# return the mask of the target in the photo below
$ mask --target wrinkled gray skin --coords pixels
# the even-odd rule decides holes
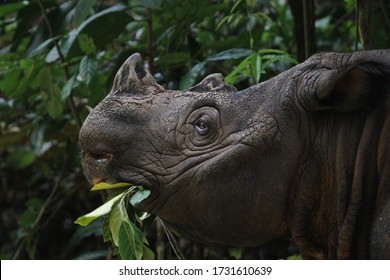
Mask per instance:
[[[149,188],[153,193],[140,205],[143,210],[156,214],[180,234],[202,243],[235,246],[256,246],[282,236],[291,236],[305,258],[329,259],[364,258],[390,258],[390,108],[388,96],[390,91],[390,50],[356,52],[351,54],[324,53],[313,56],[303,63],[265,82],[240,91],[223,83],[223,77],[219,74],[210,75],[199,84],[185,91],[171,91],[159,86],[145,69],[139,54],[134,54],[123,64],[116,77],[112,91],[89,115],[80,132],[84,171],[90,182],[129,182]]]

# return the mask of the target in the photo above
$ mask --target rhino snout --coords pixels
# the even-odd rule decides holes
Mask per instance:
[[[82,163],[84,172],[89,182],[93,185],[95,185],[99,183],[108,181],[108,177],[107,170],[114,157],[112,153],[97,151],[92,151],[91,149],[83,147],[81,151]]]

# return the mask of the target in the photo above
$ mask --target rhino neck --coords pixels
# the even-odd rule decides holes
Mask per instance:
[[[369,258],[369,246],[370,224],[372,219],[380,177],[379,164],[385,165],[377,160],[381,158],[381,149],[385,149],[384,145],[389,146],[382,135],[383,128],[390,123],[388,109],[381,108],[371,112],[348,114],[326,112],[320,113],[308,121],[306,129],[310,132],[309,140],[311,149],[306,156],[299,177],[298,188],[294,193],[292,202],[293,214],[290,222],[292,235],[305,256],[311,258],[339,259],[354,258]],[[382,161],[386,160],[382,156]]]

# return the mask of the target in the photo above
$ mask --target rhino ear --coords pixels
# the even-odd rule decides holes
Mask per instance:
[[[390,93],[390,65],[376,61],[366,61],[347,67],[342,67],[333,69],[325,68],[307,71],[304,75],[299,86],[299,95],[306,109],[314,111],[319,110],[333,110],[343,112],[350,112],[361,109],[370,109],[383,102],[387,98]]]
[[[233,86],[229,85],[225,83],[222,74],[218,73],[213,74],[209,75],[205,78],[198,84],[194,86],[189,88],[188,91],[197,92],[208,92],[212,91],[219,92],[226,92],[237,91],[237,89]]]
[[[115,77],[112,91],[117,92],[128,93],[134,95],[146,95],[155,94],[165,90],[162,86],[158,85],[152,75],[144,68],[144,64],[140,54],[139,53],[135,53],[128,58],[123,64],[118,71]]]

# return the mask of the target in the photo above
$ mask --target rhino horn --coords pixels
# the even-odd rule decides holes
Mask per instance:
[[[233,86],[229,85],[224,82],[224,78],[222,74],[218,73],[213,74],[209,75],[205,78],[198,84],[188,89],[189,91],[196,92],[206,92],[211,91],[222,92],[226,92],[237,91],[237,89]]]
[[[123,64],[118,71],[114,79],[113,92],[117,92],[128,93],[134,95],[146,95],[155,94],[164,91],[165,89],[157,83],[149,71],[144,68],[144,64],[140,54],[139,53],[135,53],[128,58]]]

